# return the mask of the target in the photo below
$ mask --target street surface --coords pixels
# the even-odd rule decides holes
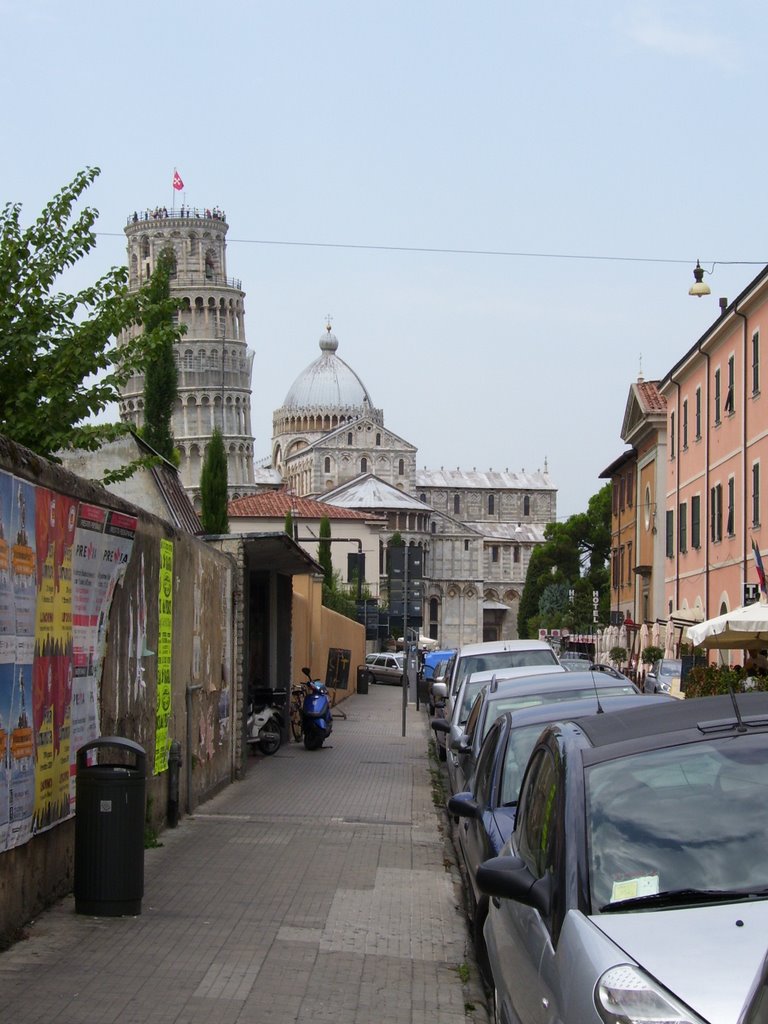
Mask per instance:
[[[377,684],[341,704],[329,744],[313,753],[291,740],[270,758],[251,757],[247,775],[159,837],[163,845],[145,852],[145,890],[141,915],[129,919],[76,915],[72,896],[45,912],[28,929],[28,937],[0,955],[0,1020],[21,1024],[311,1024],[326,1021],[342,1024],[486,1024],[488,1017],[463,911],[460,878],[442,807],[432,798],[443,768],[428,755],[430,736],[425,709],[408,708],[405,738],[402,734],[401,689]]]

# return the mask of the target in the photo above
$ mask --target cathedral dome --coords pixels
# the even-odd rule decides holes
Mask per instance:
[[[358,376],[336,353],[339,342],[329,327],[319,341],[321,356],[302,371],[289,389],[283,404],[283,409],[344,409],[352,407],[370,407],[372,403],[368,391]]]

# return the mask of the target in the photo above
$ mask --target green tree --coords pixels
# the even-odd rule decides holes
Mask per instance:
[[[324,580],[323,585],[324,591],[332,589],[334,576],[333,571],[331,548],[331,527],[329,517],[323,516],[320,520],[319,527],[318,562],[321,566],[323,570]]]
[[[45,207],[36,221],[28,228],[21,227],[21,204],[6,204],[0,215],[0,360],[4,368],[0,381],[0,432],[45,457],[56,460],[55,452],[68,446],[91,450],[130,431],[129,424],[86,422],[119,400],[121,387],[133,373],[142,372],[155,348],[168,338],[172,341],[181,333],[165,315],[177,307],[173,299],[157,299],[147,286],[136,292],[127,291],[127,268],[112,268],[94,284],[71,294],[58,290],[60,277],[93,249],[96,240],[93,229],[98,213],[88,206],[75,216],[74,205],[100,172],[97,167],[80,171]],[[146,332],[126,330],[157,317],[157,326]],[[129,475],[129,470],[111,476]]]
[[[169,461],[176,462],[172,424],[172,414],[178,394],[178,374],[174,356],[172,331],[166,329],[161,332],[161,338],[147,361],[144,377],[144,425],[141,436],[152,448]],[[172,326],[172,313],[168,306],[170,295],[170,277],[174,259],[172,253],[162,252],[158,257],[153,274],[148,286],[148,293],[154,300],[154,307],[143,323],[145,333]]]
[[[292,513],[289,509],[286,513],[284,521],[284,531],[289,537],[294,538],[294,522]]]
[[[221,430],[217,427],[213,432],[210,442],[206,450],[200,480],[201,506],[201,520],[204,532],[208,534],[224,534],[229,532],[227,509],[228,499],[228,480],[226,455]]]
[[[539,628],[569,628],[578,632],[585,632],[593,626],[592,592],[596,590],[600,596],[599,618],[606,622],[610,597],[608,559],[610,550],[611,486],[607,484],[589,500],[587,511],[570,517],[565,522],[546,524],[544,543],[536,547],[531,554],[518,614],[518,631],[521,638],[535,637]],[[573,593],[573,599],[555,606],[548,599],[541,605],[543,594],[554,584],[566,585]]]

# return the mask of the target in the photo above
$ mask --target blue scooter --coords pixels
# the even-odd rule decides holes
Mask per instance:
[[[302,707],[302,718],[304,746],[308,750],[319,749],[325,740],[330,736],[332,729],[332,713],[328,690],[320,680],[313,680],[309,668],[305,667],[301,670],[307,677],[307,690]]]

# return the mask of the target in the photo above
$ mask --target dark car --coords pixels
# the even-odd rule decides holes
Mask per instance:
[[[616,680],[602,673],[567,673],[560,672],[515,680],[503,681],[494,680],[480,692],[472,707],[461,735],[451,740],[452,757],[448,761],[450,794],[470,790],[483,739],[496,719],[506,712],[523,707],[592,698],[599,696],[623,696],[640,694],[638,688],[628,680]]]
[[[768,693],[751,693],[670,701],[622,713],[596,715],[547,727],[535,743],[521,784],[515,828],[502,854],[479,865],[477,887],[490,901],[484,932],[493,979],[495,1019],[530,1024],[545,1020],[573,1024],[642,1021],[731,1024],[764,1021],[768,991],[765,939],[768,923]]]
[[[481,862],[499,854],[513,831],[520,786],[529,757],[543,728],[555,721],[573,721],[594,714],[601,708],[604,713],[647,707],[652,703],[671,703],[671,697],[650,697],[639,694],[612,696],[597,695],[593,692],[586,698],[526,707],[506,712],[493,723],[481,745],[471,790],[455,794],[448,801],[448,812],[461,819],[456,831],[468,882],[473,936],[478,960],[484,974],[488,974],[486,953],[482,930],[488,910],[488,898],[478,890],[475,873]]]

